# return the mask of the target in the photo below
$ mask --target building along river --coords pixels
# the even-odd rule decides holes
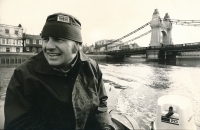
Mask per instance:
[[[113,60],[105,61],[96,59],[103,73],[103,77],[107,91],[115,91],[115,95],[108,98],[110,99],[108,103],[110,109],[115,109],[119,112],[123,114],[127,114],[131,116],[136,120],[138,124],[141,129],[148,129],[151,121],[155,120],[156,112],[156,104],[158,98],[164,95],[171,94],[175,94],[184,96],[190,98],[192,102],[194,115],[194,120],[196,125],[199,130],[200,128],[200,70],[200,59],[175,59],[177,60],[172,62],[160,61],[154,62],[146,61],[146,59],[129,57],[122,60],[115,61]],[[14,69],[18,65],[10,65],[0,64],[0,71],[1,105],[4,100],[6,88]],[[0,116],[2,117],[2,105],[1,107]],[[1,122],[5,119],[1,119],[0,118]]]

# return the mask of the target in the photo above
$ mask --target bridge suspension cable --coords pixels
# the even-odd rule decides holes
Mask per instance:
[[[133,34],[147,26],[152,22],[149,22],[144,25],[135,30],[128,34],[116,40],[112,41],[107,44],[101,45],[94,47],[97,49],[98,48],[112,44],[115,42],[119,41]]]
[[[179,25],[188,26],[200,26],[200,20],[186,20],[172,19],[167,19],[170,20],[171,23]]]
[[[150,29],[149,31],[139,36],[125,42],[123,43],[125,44],[129,42],[133,41],[142,37],[152,32],[151,31]]]
[[[122,43],[115,46],[112,47],[122,46],[120,45],[122,45],[130,42],[140,38],[152,32],[151,31],[150,29],[149,31],[138,36],[134,38]]]

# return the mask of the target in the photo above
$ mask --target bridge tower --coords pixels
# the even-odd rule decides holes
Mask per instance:
[[[153,14],[152,19],[152,20],[150,25],[152,30],[151,35],[150,47],[151,46],[162,46],[169,45],[173,44],[172,39],[171,31],[172,29],[172,25],[169,19],[171,18],[169,17],[168,13],[166,13],[164,18],[165,19],[161,20],[160,15],[157,9],[156,8]]]

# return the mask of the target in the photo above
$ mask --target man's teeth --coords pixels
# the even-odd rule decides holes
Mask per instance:
[[[59,54],[48,54],[51,56],[59,56]]]

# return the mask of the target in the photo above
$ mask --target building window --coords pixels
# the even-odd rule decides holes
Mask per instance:
[[[18,30],[15,30],[15,34],[18,35]]]
[[[18,45],[21,45],[22,41],[23,40],[18,40]]]
[[[17,40],[14,40],[14,43],[17,44]]]
[[[10,48],[6,48],[6,52],[10,52]]]
[[[2,44],[6,44],[6,40],[4,39],[2,39]]]
[[[5,29],[5,33],[8,34],[9,34],[9,30],[7,29]]]
[[[12,45],[14,42],[14,40],[12,39],[8,39],[8,40],[7,44]]]
[[[26,43],[29,44],[29,39],[26,39]]]
[[[13,40],[13,45],[17,44],[16,40]]]
[[[16,52],[20,52],[20,48],[17,47],[16,50]]]
[[[28,47],[26,47],[26,51],[30,51],[30,48]]]
[[[39,45],[42,45],[42,40],[39,40]]]
[[[36,40],[33,40],[33,44],[36,44]]]

